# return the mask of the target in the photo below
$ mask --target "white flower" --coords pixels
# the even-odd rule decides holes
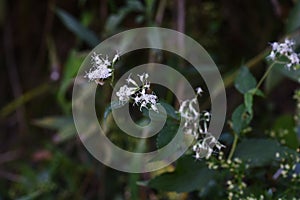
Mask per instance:
[[[113,70],[111,67],[113,62],[109,61],[108,56],[104,57],[106,58],[101,57],[101,54],[96,54],[98,53],[94,52],[93,53],[91,56],[91,62],[92,66],[89,70],[85,75],[84,77],[89,79],[90,81],[94,81],[99,84],[103,85],[104,84],[103,80],[108,78],[112,76]]]
[[[207,159],[210,157],[213,152],[213,149],[205,143],[198,143],[193,146],[193,150],[195,153],[195,157],[196,159],[200,159],[204,157]]]
[[[150,82],[149,84],[148,79],[149,75],[146,73],[141,74],[143,75],[137,75],[144,86],[145,87],[149,88],[150,86]]]
[[[139,88],[139,85],[131,78],[131,74],[129,74],[128,78],[126,80],[128,84],[132,84],[137,88]]]
[[[126,85],[125,85],[121,87],[120,88],[118,92],[116,92],[116,94],[118,97],[120,102],[123,103],[127,103],[130,99],[132,94],[133,95],[135,92],[135,88],[129,87]]]
[[[120,58],[120,55],[117,53],[114,57],[112,61],[113,64],[117,62],[116,61]]]
[[[180,105],[178,112],[181,116],[184,121],[183,129],[183,133],[193,135],[197,142],[192,148],[195,153],[195,158],[200,159],[204,157],[208,159],[213,152],[213,148],[214,146],[219,150],[225,146],[220,143],[212,134],[208,132],[208,124],[210,120],[210,113],[206,111],[200,113],[197,109],[197,102],[198,104],[197,96],[203,92],[201,88],[197,88],[195,97],[191,99],[183,101]]]
[[[145,89],[141,89],[143,90],[135,95],[137,95],[134,99],[134,103],[138,105],[140,105],[140,112],[143,107],[147,109],[152,108],[156,113],[158,110],[156,106],[158,99],[158,97],[154,94],[149,94],[145,93]]]
[[[267,57],[270,58],[272,60],[276,60],[277,57],[284,56],[288,59],[288,63],[287,61],[286,66],[289,70],[292,66],[300,65],[300,61],[299,54],[295,53],[294,48],[295,50],[295,43],[293,40],[285,39],[286,40],[282,43],[278,43],[278,42],[271,43],[272,49],[269,56]]]
[[[276,55],[274,51],[271,51],[270,56],[269,54],[269,58],[272,60],[275,60]]]
[[[105,79],[111,76],[112,71],[113,70],[109,68],[104,65],[102,66],[100,66],[96,68],[91,68],[89,72],[87,74],[86,72],[85,78],[86,76],[89,80],[93,81],[99,79]]]
[[[151,110],[150,109],[156,112],[158,112],[157,104],[158,102],[158,97],[153,93],[150,94],[146,92],[148,91],[146,90],[150,89],[150,83],[148,80],[149,75],[146,73],[141,74],[143,75],[136,75],[138,76],[141,83],[140,87],[135,80],[131,78],[131,73],[126,80],[127,84],[127,85],[122,86],[116,94],[121,102],[127,102],[133,99],[134,105],[138,105],[140,109],[141,112],[143,107],[149,110]]]
[[[201,87],[197,87],[199,88],[196,88],[196,92],[199,96],[200,95],[204,92],[203,91]]]

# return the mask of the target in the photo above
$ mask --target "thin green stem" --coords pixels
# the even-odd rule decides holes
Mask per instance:
[[[255,91],[261,86],[263,82],[266,78],[272,69],[275,65],[276,64],[286,64],[283,62],[276,61],[272,63],[264,74],[262,78],[260,80],[255,89]]]
[[[255,92],[258,88],[259,90],[259,88],[262,84],[263,82],[266,78],[272,69],[275,64],[275,62],[273,62],[266,71],[263,76],[258,83],[255,89]]]
[[[239,137],[237,133],[234,133],[234,140],[229,154],[228,159],[229,160],[231,160],[235,151]]]

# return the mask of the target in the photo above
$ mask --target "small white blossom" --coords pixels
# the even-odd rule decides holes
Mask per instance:
[[[199,88],[196,88],[196,92],[199,96],[200,95],[204,92],[203,91],[201,87],[197,87]]]
[[[293,40],[285,39],[286,40],[282,43],[278,43],[278,42],[271,43],[272,49],[272,50],[269,56],[267,57],[274,61],[277,57],[284,56],[288,59],[288,63],[287,61],[286,66],[289,69],[293,68],[292,67],[300,64],[300,61],[299,54],[298,54],[294,51],[295,47],[295,43]]]
[[[97,54],[95,51],[91,56],[91,62],[92,66],[89,70],[84,77],[89,79],[90,81],[94,81],[98,84],[104,85],[102,84],[104,84],[103,80],[108,78],[112,76],[113,70],[111,67],[112,63],[108,58],[107,55],[105,58],[101,57],[101,54]]]
[[[133,99],[134,105],[138,105],[140,107],[140,111],[144,108],[158,112],[157,104],[158,102],[158,97],[153,93],[147,93],[148,89],[150,89],[150,83],[148,80],[149,75],[146,73],[141,74],[143,75],[136,75],[138,76],[141,83],[140,87],[137,82],[133,79],[131,77],[131,73],[126,80],[127,84],[127,85],[122,86],[116,94],[121,102],[125,103]]]
[[[126,85],[125,85],[121,87],[120,88],[118,92],[116,92],[116,94],[118,97],[120,102],[122,103],[126,103],[130,100],[131,94],[132,96],[135,92],[135,88],[129,87]]]
[[[208,124],[210,120],[210,113],[206,111],[200,113],[197,108],[198,102],[197,97],[203,92],[201,88],[197,88],[195,97],[191,99],[183,101],[180,105],[178,112],[184,121],[183,129],[183,133],[193,135],[197,141],[195,145],[194,145],[192,149],[195,153],[195,158],[200,159],[204,157],[208,159],[212,155],[213,151],[213,147],[215,147],[219,150],[225,146],[220,143],[212,134],[208,132]]]
[[[138,105],[140,105],[140,111],[143,107],[149,109],[149,107],[153,109],[153,110],[157,112],[158,111],[156,106],[158,99],[158,97],[154,94],[148,94],[144,92],[146,92],[145,89],[141,89],[143,90],[137,94],[135,95],[137,95],[134,99],[134,103]]]

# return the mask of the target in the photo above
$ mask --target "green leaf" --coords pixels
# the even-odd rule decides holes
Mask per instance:
[[[37,119],[33,121],[33,124],[40,127],[45,128],[51,129],[55,130],[63,128],[66,124],[74,123],[71,117],[64,117],[56,116],[54,117],[46,117],[41,119]]]
[[[238,91],[243,94],[244,94],[250,90],[256,87],[257,82],[256,81],[255,77],[254,77],[246,66],[242,66],[235,80],[235,86]]]
[[[270,92],[277,87],[279,83],[283,80],[284,76],[277,70],[271,70],[268,75],[265,82],[265,89],[266,93],[269,93]]]
[[[112,101],[109,106],[106,107],[104,113],[104,119],[107,119],[108,115],[110,114],[113,109],[117,109],[122,107],[123,106],[117,99],[116,101]]]
[[[274,68],[280,72],[282,74],[290,79],[295,81],[298,82],[299,82],[300,72],[300,70],[291,70],[287,69],[285,65],[283,64],[275,64]]]
[[[253,108],[252,110],[253,104],[253,94],[249,92],[248,92],[244,94],[244,102],[246,110],[250,115],[253,115]]]
[[[45,118],[36,120],[35,119],[33,123],[38,126],[41,127],[50,129],[55,130],[57,130],[57,132],[53,139],[54,139],[55,142],[62,142],[75,136],[77,132],[76,131],[72,117],[47,117]]]
[[[106,32],[111,33],[115,32],[119,27],[121,23],[126,16],[132,12],[141,12],[145,9],[143,5],[140,1],[136,0],[130,0],[132,1],[127,1],[127,5],[118,10],[118,13],[111,15],[110,16],[107,21],[105,27]]]
[[[176,120],[179,120],[180,118],[178,114],[177,113],[177,112],[174,107],[167,103],[162,101],[158,102],[163,106],[166,111],[167,115],[172,118]]]
[[[300,27],[300,1],[298,1],[294,8],[291,11],[289,15],[288,20],[286,26],[286,32],[289,33],[290,33],[296,30]]]
[[[243,141],[239,143],[237,147],[235,152],[234,157],[237,157],[249,163],[251,167],[258,167],[268,165],[275,159],[275,155],[278,151],[278,153],[282,153],[288,151],[289,151],[289,149],[285,147],[279,145],[279,144],[276,140],[268,139],[244,139]]]
[[[191,155],[187,155],[182,157],[178,160],[176,168],[174,172],[165,173],[156,177],[152,179],[148,182],[148,186],[155,189],[162,191],[174,191],[179,193],[184,192],[190,192],[199,189],[207,187],[210,180],[214,178],[214,171],[208,169],[206,165],[202,162],[198,162],[194,160],[194,159]]]
[[[235,132],[235,133],[240,134],[244,128],[246,128],[251,121],[253,116],[251,113],[247,112],[247,110],[244,104],[242,104],[236,108],[232,115],[232,127]]]
[[[278,58],[278,61],[281,63],[274,63],[273,70],[271,71],[275,71],[280,74],[283,75],[288,78],[294,81],[299,82],[300,72],[300,70],[289,70],[284,63],[287,63],[288,59],[283,56],[282,56]],[[271,63],[271,61],[269,61],[269,66]]]
[[[276,136],[276,138],[285,140],[286,144],[285,145],[291,148],[296,150],[298,148],[299,144],[296,131],[295,130],[295,122],[293,116],[287,115],[282,115],[284,116],[280,116],[275,122],[272,130],[275,132]]]
[[[156,140],[156,145],[158,149],[162,148],[163,147],[169,143],[173,138],[176,134],[178,130],[179,126],[178,124],[170,120],[167,120],[165,125],[162,130],[158,133]]]
[[[249,90],[248,93],[250,93],[250,94],[262,97],[265,97],[264,93],[259,89],[254,88],[254,89]]]
[[[76,137],[77,131],[73,123],[71,124],[72,123],[68,124],[67,124],[63,127],[59,129],[57,133],[53,138],[54,141],[59,143],[62,142],[63,142],[74,137],[75,135]]]
[[[65,112],[65,113],[69,113],[71,108],[71,102],[66,98],[66,94],[69,88],[73,82],[73,79],[76,75],[86,55],[84,54],[80,54],[77,52],[73,50],[72,50],[69,55],[67,59],[65,66],[64,64],[64,69],[61,82],[57,95],[57,99],[60,105]]]
[[[56,9],[56,13],[61,20],[68,29],[75,34],[81,39],[85,41],[90,47],[95,47],[100,42],[97,36],[91,31],[78,22],[78,20],[76,19],[71,15],[67,12],[61,9]]]

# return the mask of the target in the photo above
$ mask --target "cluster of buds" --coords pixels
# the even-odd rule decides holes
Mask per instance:
[[[297,67],[300,63],[299,53],[298,55],[295,51],[295,43],[293,40],[285,39],[286,40],[282,43],[277,42],[271,43],[272,49],[272,50],[269,56],[268,57],[272,60],[274,61],[280,57],[283,56],[289,60],[286,62],[286,66],[289,70],[290,69],[293,67],[293,69],[297,69]]]
[[[191,99],[183,101],[180,106],[178,112],[184,120],[183,133],[193,135],[196,141],[192,148],[195,153],[195,158],[200,159],[204,157],[208,159],[212,155],[214,146],[220,150],[220,149],[225,146],[221,144],[212,134],[208,132],[208,124],[210,120],[210,113],[206,111],[200,113],[196,108],[198,100],[197,101],[198,96],[202,94],[203,90],[201,88],[197,88],[195,97]]]
[[[157,104],[158,100],[158,97],[152,92],[153,93],[148,93],[149,90],[150,92],[150,83],[148,80],[149,75],[146,73],[141,74],[143,75],[136,75],[138,76],[141,83],[141,85],[138,85],[136,81],[131,78],[131,74],[127,79],[126,78],[127,84],[124,85],[120,87],[120,88],[116,93],[121,104],[124,104],[130,101],[134,101],[134,105],[138,105],[140,107],[140,111],[142,111],[142,108],[150,109],[156,112],[158,112]]]

